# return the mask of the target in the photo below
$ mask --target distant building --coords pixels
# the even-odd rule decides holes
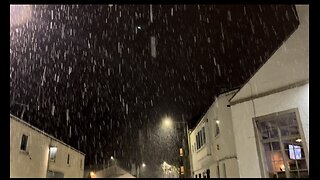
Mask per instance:
[[[230,100],[235,138],[240,177],[309,177],[309,7],[306,5],[296,5],[297,14],[300,24],[296,30],[270,58]]]
[[[239,173],[236,153],[233,130],[232,126],[231,111],[230,107],[228,107],[230,98],[234,95],[235,91],[231,91],[219,95],[211,106],[198,123],[196,127],[189,133],[189,145],[190,151],[192,177],[197,178],[222,178],[239,177]]]
[[[34,178],[57,177],[83,177],[84,169],[85,154],[77,150],[57,139],[47,134],[22,120],[10,114],[10,177],[30,177]]]

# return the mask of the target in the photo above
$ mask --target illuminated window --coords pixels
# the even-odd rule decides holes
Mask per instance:
[[[220,133],[219,121],[217,119],[216,124],[215,133],[215,137],[217,137]]]
[[[290,178],[294,178],[309,177],[308,170],[306,159],[304,152],[303,140],[299,131],[298,115],[295,110],[287,110],[289,111],[280,112],[259,117],[254,118],[256,125],[255,127],[260,143],[261,150],[260,155],[266,161],[263,161],[265,169],[267,176],[272,177],[283,178],[287,177]]]
[[[184,149],[180,148],[180,156],[183,156],[183,150]]]
[[[181,174],[183,175],[184,173],[184,166],[181,166],[180,169]]]
[[[49,157],[51,161],[55,161],[57,151],[57,147],[50,147],[49,152]]]
[[[22,136],[21,142],[20,149],[24,151],[28,151],[27,150],[28,136],[24,134]]]

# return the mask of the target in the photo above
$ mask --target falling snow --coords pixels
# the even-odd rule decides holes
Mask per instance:
[[[29,15],[19,19],[16,14],[10,14],[10,84],[11,114],[21,114],[21,108],[16,103],[29,104],[29,109],[24,114],[24,120],[78,149],[86,153],[86,164],[102,163],[104,158],[116,155],[120,158],[136,159],[132,151],[137,151],[138,130],[146,129],[144,136],[152,140],[158,140],[154,130],[165,114],[170,114],[178,121],[188,121],[191,126],[198,121],[196,117],[207,109],[213,101],[215,96],[224,89],[230,89],[241,86],[268,58],[279,45],[298,25],[297,17],[292,7],[288,5],[233,5],[67,5],[36,5],[28,7]],[[157,151],[161,151],[161,146],[154,146]]]

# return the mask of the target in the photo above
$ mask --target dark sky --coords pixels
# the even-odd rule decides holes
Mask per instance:
[[[29,108],[24,115],[24,120],[86,153],[86,164],[100,163],[114,154],[120,159],[134,158],[131,151],[137,148],[138,129],[154,129],[167,113],[176,121],[187,121],[191,127],[197,122],[196,117],[206,111],[220,91],[241,86],[270,56],[293,31],[299,25],[294,6],[285,5],[151,5],[97,5],[31,5],[31,16],[27,17],[28,11],[13,5],[10,9],[10,97],[11,101],[10,110],[13,115],[20,116],[22,108],[15,103],[29,104]],[[151,55],[152,46],[156,48],[156,56]],[[16,24],[22,16],[27,20]],[[155,47],[151,43],[151,37],[155,37]]]

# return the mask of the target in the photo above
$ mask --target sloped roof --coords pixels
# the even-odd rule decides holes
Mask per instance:
[[[231,104],[235,104],[243,102],[253,97],[253,98],[265,93],[270,92],[276,89],[280,89],[286,87],[298,86],[299,85],[308,82],[309,78],[309,7],[306,5],[297,5],[296,7],[300,23],[298,27],[294,33],[290,36],[270,58],[249,80],[230,100]]]

